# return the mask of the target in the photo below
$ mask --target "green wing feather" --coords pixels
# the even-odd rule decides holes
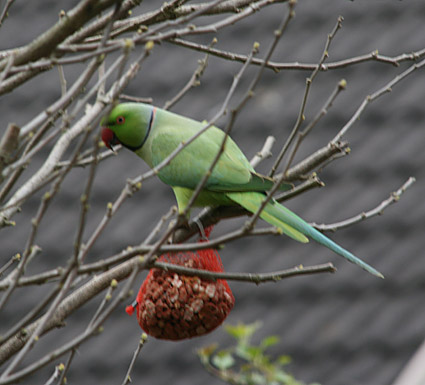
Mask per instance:
[[[276,209],[272,203],[272,201],[266,205],[263,210],[260,214],[260,218],[261,218],[270,224],[277,227],[282,230],[282,232],[295,240],[303,243],[307,243],[309,241],[307,237],[297,230],[281,220],[277,214]],[[243,193],[228,193],[226,194],[229,198],[243,207],[247,210],[253,213],[256,213],[261,205],[265,197],[263,194],[255,192],[249,193],[245,192]]]
[[[166,184],[194,189],[209,169],[220,148],[225,135],[223,131],[213,126],[186,147],[171,161],[169,165],[159,172],[159,178]],[[216,192],[239,191],[266,191],[271,189],[274,184],[274,180],[266,176],[256,173],[245,156],[233,140],[229,136],[226,141],[225,149],[221,155],[206,184],[205,189]],[[204,126],[199,122],[170,113],[162,111],[157,113],[154,126],[153,138],[151,146],[151,154],[153,166],[157,166],[181,144],[187,141]],[[292,184],[281,183],[280,190],[288,190],[292,188]]]

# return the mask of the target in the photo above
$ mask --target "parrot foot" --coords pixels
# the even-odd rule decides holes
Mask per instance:
[[[188,217],[186,215],[182,214],[179,213],[177,217],[177,222],[176,227],[179,228],[183,227],[184,228],[188,229],[190,228],[189,223]]]
[[[190,230],[190,226],[189,224],[188,217],[184,215],[179,213],[176,220],[175,225],[175,229],[172,235],[171,240],[172,243],[175,243],[175,236],[179,229],[188,230]]]

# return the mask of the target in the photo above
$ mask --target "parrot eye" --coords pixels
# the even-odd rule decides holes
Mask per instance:
[[[116,123],[120,125],[124,123],[125,121],[125,120],[124,116],[118,116],[116,119]]]

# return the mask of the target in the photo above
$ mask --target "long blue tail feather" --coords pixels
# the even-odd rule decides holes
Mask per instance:
[[[281,214],[278,218],[305,235],[311,238],[320,244],[328,248],[349,261],[357,265],[377,277],[384,278],[382,274],[374,268],[351,253],[337,244],[329,238],[317,230],[287,208],[274,201],[269,204],[276,210],[272,210]]]

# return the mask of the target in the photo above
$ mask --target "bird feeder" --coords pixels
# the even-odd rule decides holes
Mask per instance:
[[[173,340],[180,340],[203,335],[209,333],[220,325],[228,315],[234,305],[235,300],[227,281],[222,279],[210,280],[194,276],[187,276],[156,268],[152,268],[141,286],[135,302],[126,308],[127,313],[132,314],[136,309],[137,319],[142,329],[148,334],[158,339]],[[223,266],[218,252],[214,249],[202,249],[195,252],[189,251],[163,254],[158,259],[159,261],[201,270],[206,270],[214,272],[223,272]],[[211,232],[209,227],[206,237]]]

